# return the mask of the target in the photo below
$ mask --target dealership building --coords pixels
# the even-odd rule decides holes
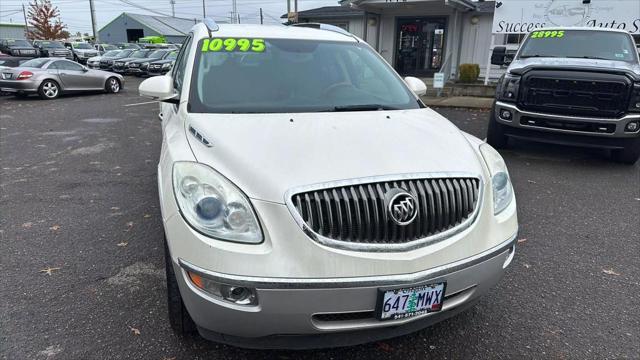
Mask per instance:
[[[144,15],[124,12],[115,18],[110,22],[99,30],[99,38],[101,42],[108,43],[137,42],[139,38],[150,36],[163,36],[170,43],[182,43],[193,26],[201,20],[195,19],[188,19],[172,17],[152,15]]]
[[[504,72],[504,68],[490,65],[490,52],[493,47],[503,45],[515,52],[526,33],[540,27],[567,26],[598,26],[624,29],[640,37],[640,0],[511,0],[489,1],[454,0],[342,0],[339,6],[321,8],[298,12],[298,22],[321,22],[342,27],[366,41],[373,47],[401,74],[429,78],[436,73],[444,73],[445,80],[456,79],[459,65],[465,63],[479,64],[480,76],[495,80]]]

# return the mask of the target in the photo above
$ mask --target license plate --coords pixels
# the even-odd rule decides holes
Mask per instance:
[[[379,320],[393,320],[407,318],[422,315],[427,313],[440,311],[443,305],[446,282],[428,285],[390,290],[379,290],[378,294],[377,311],[377,316]]]
[[[2,73],[2,79],[11,79],[12,75],[12,73]]]

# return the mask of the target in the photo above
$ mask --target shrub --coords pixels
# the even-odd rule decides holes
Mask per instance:
[[[459,78],[460,82],[467,83],[471,83],[476,82],[480,74],[480,68],[478,64],[461,64],[459,68]]]

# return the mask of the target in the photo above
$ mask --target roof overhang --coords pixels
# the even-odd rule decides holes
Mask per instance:
[[[384,5],[404,5],[424,3],[437,2],[461,11],[475,11],[477,8],[475,3],[470,0],[407,0],[400,2],[393,2],[386,0],[342,0],[338,2],[343,6],[349,6],[356,9],[361,9],[365,8],[369,5],[377,6]]]

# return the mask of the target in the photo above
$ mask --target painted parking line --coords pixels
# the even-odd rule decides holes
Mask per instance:
[[[122,105],[125,107],[137,106],[149,104],[156,103],[158,103],[158,101],[148,101],[146,102],[137,103]]]

